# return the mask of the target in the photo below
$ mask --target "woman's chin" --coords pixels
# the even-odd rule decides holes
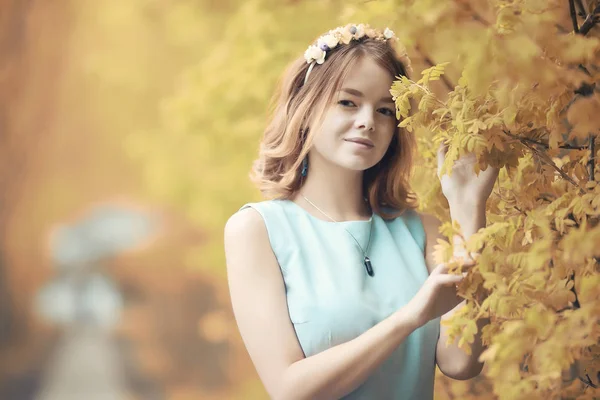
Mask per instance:
[[[345,168],[351,171],[359,172],[363,172],[374,166],[377,163],[367,162],[354,162],[352,163],[348,163],[344,165],[344,169]]]

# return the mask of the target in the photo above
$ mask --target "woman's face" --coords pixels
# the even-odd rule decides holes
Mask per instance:
[[[392,75],[368,57],[362,57],[342,83],[338,92],[334,94],[333,100],[326,111],[323,122],[317,129],[311,150],[311,157],[317,156],[333,164],[355,171],[368,169],[378,163],[385,155],[396,129],[395,108],[389,91],[393,81]]]

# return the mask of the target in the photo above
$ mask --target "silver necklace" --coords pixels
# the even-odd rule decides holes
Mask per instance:
[[[355,242],[363,254],[364,258],[363,262],[366,270],[369,276],[374,277],[374,271],[370,260],[367,254],[369,250],[370,246],[372,230],[373,222],[373,218],[371,218],[370,224],[370,228],[367,246],[366,250],[364,250],[358,241],[351,232],[347,230],[344,226],[341,226],[352,238]],[[324,215],[338,225],[340,223],[334,219],[327,214],[318,207],[307,198],[303,195],[301,195],[304,199],[316,209]]]

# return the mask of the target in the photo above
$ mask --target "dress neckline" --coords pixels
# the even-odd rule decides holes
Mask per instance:
[[[298,210],[302,213],[308,216],[310,219],[318,221],[322,223],[333,225],[336,224],[340,224],[349,225],[353,224],[360,225],[369,224],[373,221],[374,217],[374,212],[368,220],[351,220],[334,222],[334,221],[322,219],[313,215],[302,207],[294,202],[290,200],[282,200],[280,201],[291,203],[292,207]]]

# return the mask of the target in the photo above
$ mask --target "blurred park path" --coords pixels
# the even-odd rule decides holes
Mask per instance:
[[[223,151],[212,151],[229,145],[225,135],[213,134],[213,91],[209,91],[208,119],[201,118],[203,135],[198,135],[199,142],[163,134],[164,124],[188,119],[173,111],[162,112],[166,100],[180,97],[188,69],[206,56],[207,45],[214,42],[210,33],[229,18],[228,11],[214,9],[237,3],[147,1],[143,0],[65,1],[0,0],[4,10],[0,19],[2,64],[0,125],[3,141],[0,174],[0,359],[0,400],[122,398],[133,393],[140,399],[263,399],[265,394],[240,339],[229,308],[221,241],[222,218],[238,201],[228,195],[231,186],[239,191],[246,179],[236,171],[249,157],[237,159],[234,169]],[[146,219],[130,215],[150,208],[169,218],[162,239],[154,244],[147,235]],[[110,332],[80,326],[91,321]],[[185,163],[185,171],[195,171],[190,181],[178,168]],[[245,148],[247,143],[231,136],[238,149]],[[174,158],[190,161],[174,163]]]
[[[75,324],[68,329],[51,356],[43,378],[38,400],[123,400],[127,398],[123,367],[117,344],[112,337],[109,330],[85,324]]]
[[[38,298],[38,309],[48,319],[64,326],[63,336],[53,351],[44,370],[39,394],[36,398],[40,400],[68,400],[72,399],[107,400],[124,400],[127,386],[124,360],[114,335],[114,327],[119,319],[122,306],[121,294],[112,280],[101,273],[103,261],[135,245],[151,232],[148,217],[123,207],[103,205],[94,207],[75,221],[57,227],[52,244],[52,258],[58,271],[57,275],[43,287]]]

